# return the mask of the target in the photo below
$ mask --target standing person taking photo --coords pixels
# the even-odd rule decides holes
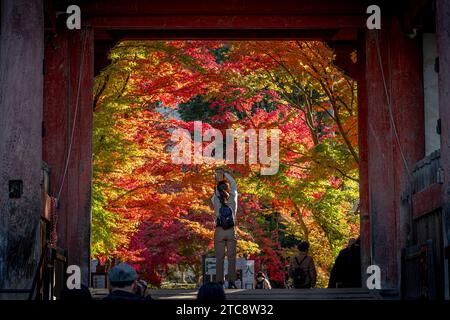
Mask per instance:
[[[237,201],[238,195],[236,182],[230,173],[221,169],[217,169],[215,177],[217,183],[212,198],[212,204],[215,212],[216,224],[214,239],[215,252],[216,256],[216,281],[223,285],[224,281],[224,269],[225,247],[227,248],[228,268],[228,289],[236,288],[235,282],[236,280],[236,237],[235,232],[237,205]]]

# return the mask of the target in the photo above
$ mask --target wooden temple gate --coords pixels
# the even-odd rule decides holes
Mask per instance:
[[[238,0],[215,2],[198,0],[192,1],[97,0],[93,1],[3,0],[1,8],[0,57],[0,289],[23,289],[31,286],[42,252],[40,219],[49,209],[48,195],[59,199],[53,207],[58,213],[56,246],[67,251],[67,263],[81,266],[83,283],[89,283],[92,158],[93,92],[94,76],[108,64],[107,53],[119,41],[126,39],[278,39],[325,40],[337,51],[336,63],[358,80],[361,226],[363,276],[368,265],[375,264],[381,267],[383,288],[403,288],[403,297],[448,297],[448,248],[450,237],[450,56],[450,2],[445,0],[384,1],[332,0],[298,1]],[[427,91],[428,80],[424,80],[424,34],[433,34],[436,46],[439,101],[436,110],[439,120],[439,153],[427,153]],[[67,6],[78,3],[82,14],[82,30],[69,30],[66,26]],[[382,30],[366,29],[367,6],[376,3],[381,7]],[[358,54],[357,65],[350,62],[350,52],[356,49]]]

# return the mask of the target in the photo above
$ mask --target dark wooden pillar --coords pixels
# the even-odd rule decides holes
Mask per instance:
[[[59,198],[58,221],[57,225],[58,245],[68,251],[69,264],[80,265],[82,272],[82,282],[87,285],[89,277],[90,245],[91,201],[92,159],[93,79],[93,30],[84,28],[80,31],[72,31],[61,27],[45,49],[47,71],[45,76],[44,99],[45,135],[43,139],[43,153],[44,159],[51,168],[51,195]]]
[[[43,79],[42,69],[44,41],[43,0],[3,0],[1,4],[0,65],[0,289],[29,289],[39,260],[39,222],[41,211],[42,151],[41,137],[42,115]],[[21,180],[23,184],[23,192],[20,198],[9,198],[9,180]],[[22,296],[5,295],[1,298],[19,298]]]
[[[437,24],[436,28],[438,53],[439,59],[439,112],[441,123],[441,164],[444,174],[444,181],[442,191],[443,217],[444,229],[444,246],[448,247],[450,244],[450,71],[450,2],[446,0],[436,0],[436,18]],[[447,286],[446,293],[448,298],[449,294],[449,290],[448,286],[450,274],[447,274]],[[449,262],[447,259],[447,270],[449,270],[448,264]]]
[[[410,39],[403,31],[397,19],[392,19],[390,34],[390,49],[391,91],[393,116],[397,131],[397,137],[392,129],[393,141],[392,141],[394,161],[396,206],[398,213],[396,221],[398,227],[397,232],[397,249],[398,273],[400,274],[401,249],[409,245],[412,234],[412,213],[411,206],[412,170],[417,162],[425,157],[425,126],[424,103],[423,74],[422,39],[420,35]]]
[[[418,39],[409,39],[402,31],[396,18],[392,18],[380,31],[366,30],[365,97],[367,104],[367,110],[362,109],[363,115],[367,111],[367,124],[363,134],[367,141],[367,188],[363,179],[361,183],[366,193],[370,217],[371,253],[371,263],[380,266],[382,274],[382,288],[398,288],[400,283],[400,268],[401,248],[406,245],[410,218],[409,212],[401,207],[401,194],[409,187],[409,175],[414,164],[424,156],[424,132],[423,99],[420,46]]]
[[[388,59],[389,55],[388,44],[388,34],[387,29],[380,31],[366,31],[366,81],[367,103],[367,128],[368,198],[371,227],[371,242],[372,264],[380,265],[382,272],[382,286],[395,287],[397,278],[396,255],[396,221],[395,192],[392,141],[392,135],[388,108],[384,91],[384,83],[378,58],[377,47],[378,41],[382,64],[386,79],[389,81]]]
[[[368,107],[365,68],[366,62],[365,39],[364,31],[360,31],[358,38],[358,55],[357,59],[358,67],[357,77],[358,87],[358,121],[359,157],[359,178],[360,182],[359,186],[360,200],[360,230],[361,252],[361,267],[363,286],[365,286],[366,278],[366,271],[368,266],[372,264],[371,259],[372,255],[371,238],[371,225],[369,209],[369,195],[368,150]]]

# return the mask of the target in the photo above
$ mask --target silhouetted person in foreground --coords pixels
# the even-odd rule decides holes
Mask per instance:
[[[330,277],[329,281],[328,288],[357,288],[361,287],[361,268],[360,245],[360,238],[356,239],[358,240],[350,239],[349,243],[347,247],[341,250],[336,259],[333,267],[330,273]]]
[[[293,278],[294,288],[314,288],[316,285],[316,278],[317,276],[314,262],[312,257],[308,255],[309,243],[303,240],[297,247],[300,253],[292,259],[289,268],[289,276]]]
[[[218,302],[226,300],[225,292],[222,285],[219,283],[214,282],[210,282],[201,286],[198,292],[197,296],[197,300],[201,302]]]
[[[103,299],[106,300],[150,300],[150,296],[145,297],[138,294],[138,275],[134,268],[129,265],[124,263],[121,263],[111,269],[108,274],[108,287],[110,294]]]
[[[88,287],[84,285],[81,285],[80,289],[70,289],[66,287],[65,287],[61,293],[60,300],[67,301],[90,301],[93,299]]]

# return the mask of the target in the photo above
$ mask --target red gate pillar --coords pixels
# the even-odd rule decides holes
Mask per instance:
[[[450,68],[450,2],[446,0],[436,0],[436,19],[437,23],[436,27],[439,62],[439,111],[441,123],[441,166],[444,172],[444,182],[442,190],[443,220],[444,224],[444,244],[447,248],[450,244],[450,76],[449,72]],[[450,274],[447,274],[447,279],[446,294],[448,300],[449,294],[449,280]],[[449,260],[447,260],[447,271],[448,269]]]
[[[43,0],[6,0],[1,2],[0,67],[0,289],[30,289],[32,280],[38,264],[39,256],[39,224],[41,209],[42,151],[41,137],[43,76],[42,69],[44,39]],[[20,197],[10,197],[9,186],[11,180],[21,180],[23,188]],[[19,298],[21,297],[7,294],[1,298]]]
[[[46,63],[46,70],[44,90],[44,122],[45,134],[43,138],[43,157],[51,169],[51,195],[59,198],[58,220],[57,224],[58,246],[68,250],[68,263],[80,266],[82,274],[82,283],[86,285],[89,283],[91,207],[92,157],[93,84],[94,79],[93,70],[93,48],[94,42],[92,29],[69,30],[62,27],[48,44],[45,51]]]
[[[366,176],[362,176],[361,184],[365,193],[361,194],[362,208],[368,210],[369,217],[364,219],[370,219],[370,243],[371,263],[381,267],[382,288],[400,288],[400,268],[401,248],[406,245],[411,215],[401,207],[401,195],[409,186],[409,178],[414,164],[424,156],[424,136],[423,93],[420,39],[409,39],[402,30],[396,18],[392,18],[381,30],[366,30],[365,35],[365,79],[360,118],[363,119],[361,130],[362,147],[367,151],[362,150]],[[364,228],[369,229],[367,221],[361,220]]]
[[[361,267],[363,286],[365,286],[366,278],[366,271],[368,266],[372,264],[371,241],[371,224],[369,210],[369,194],[368,151],[368,106],[366,84],[366,74],[365,70],[366,62],[366,51],[365,36],[364,32],[360,32],[358,36],[358,46],[357,50],[358,54],[357,60],[358,66],[357,78],[358,88],[358,119],[359,171],[360,215],[360,232],[361,254]]]

